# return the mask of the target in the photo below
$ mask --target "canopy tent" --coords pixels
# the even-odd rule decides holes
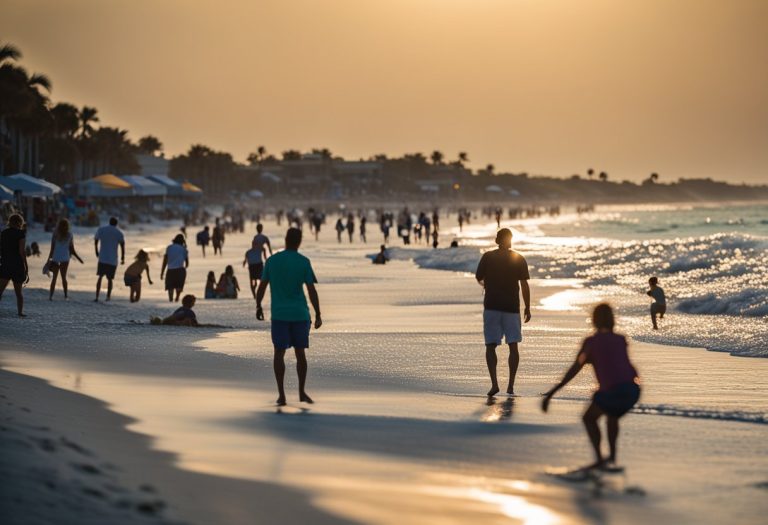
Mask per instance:
[[[61,192],[61,188],[54,184],[44,180],[36,178],[26,174],[21,173],[5,177],[0,177],[0,184],[15,192],[19,191],[23,197],[38,198],[49,198]]]
[[[135,192],[132,184],[112,174],[103,174],[80,183],[80,194],[89,197],[120,197],[133,196]]]
[[[183,189],[181,184],[176,181],[165,175],[148,175],[147,178],[165,186],[168,196],[181,196],[183,193]]]
[[[262,180],[268,181],[271,182],[278,183],[282,181],[282,178],[269,171],[264,171],[266,172],[262,172],[260,176]]]
[[[15,196],[13,190],[10,189],[0,183],[0,202],[9,201],[15,201]]]
[[[185,195],[190,196],[202,196],[203,190],[199,187],[193,184],[188,181],[184,181],[182,184],[182,188]]]
[[[166,186],[147,177],[135,175],[126,175],[118,177],[133,186],[135,196],[148,197],[162,197],[167,195],[168,193]]]

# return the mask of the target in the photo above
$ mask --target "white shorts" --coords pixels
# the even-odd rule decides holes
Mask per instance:
[[[512,313],[486,309],[483,313],[483,319],[485,344],[494,344],[499,345],[502,341],[503,336],[507,344],[522,342],[521,321],[521,317],[519,313]]]

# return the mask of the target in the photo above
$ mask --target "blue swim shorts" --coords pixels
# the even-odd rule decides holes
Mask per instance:
[[[291,347],[296,348],[309,348],[309,343],[310,321],[286,321],[273,319],[271,323],[271,335],[273,344],[276,350],[284,350]]]

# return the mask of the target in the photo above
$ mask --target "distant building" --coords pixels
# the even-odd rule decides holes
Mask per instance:
[[[161,156],[142,154],[137,154],[136,159],[140,167],[140,174],[145,176],[156,175],[168,176],[169,172],[169,160]]]

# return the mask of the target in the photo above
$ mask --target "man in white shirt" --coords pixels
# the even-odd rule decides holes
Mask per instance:
[[[94,238],[95,244],[95,252],[98,259],[97,273],[98,277],[96,288],[96,297],[94,302],[98,302],[101,289],[102,278],[106,277],[108,282],[107,287],[107,301],[111,300],[111,294],[113,286],[113,281],[118,263],[118,245],[121,253],[120,263],[124,265],[125,249],[125,244],[123,232],[117,228],[118,221],[116,217],[111,217],[109,221],[109,225],[102,226],[97,231]]]
[[[178,234],[167,248],[163,260],[161,272],[161,280],[165,276],[165,285],[170,302],[174,302],[173,292],[176,291],[175,301],[179,301],[180,295],[184,288],[186,277],[186,268],[189,264],[188,251],[185,245],[185,239],[182,234]],[[166,274],[166,267],[168,270]]]

